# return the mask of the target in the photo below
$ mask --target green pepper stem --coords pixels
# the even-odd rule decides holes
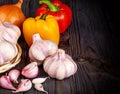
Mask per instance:
[[[39,18],[45,20],[47,15],[48,14],[44,14]]]
[[[39,4],[46,4],[48,7],[50,12],[51,11],[56,12],[60,10],[60,8],[59,7],[54,5],[55,4],[52,4],[50,0],[39,0]]]

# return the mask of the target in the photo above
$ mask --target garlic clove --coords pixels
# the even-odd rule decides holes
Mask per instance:
[[[32,86],[32,82],[28,79],[21,79],[20,85],[19,83],[17,90],[16,88],[16,91],[12,91],[13,93],[24,92],[30,90]]]
[[[48,92],[44,90],[43,85],[41,84],[35,84],[34,87],[36,90],[41,91],[47,94],[48,94]]]
[[[17,80],[20,75],[20,71],[16,69],[12,69],[8,74],[8,76],[9,76],[11,81],[15,83],[19,83],[18,82]]]
[[[16,89],[12,84],[9,78],[10,77],[6,75],[2,75],[4,76],[1,76],[0,81],[0,86],[6,89],[9,89],[16,90]]]
[[[39,73],[39,69],[37,63],[38,62],[32,62],[30,63],[23,68],[21,74],[26,77],[29,78],[33,78],[37,77],[38,73]]]
[[[35,84],[40,84],[44,82],[49,78],[51,77],[46,77],[44,78],[36,78],[32,80],[32,83]]]

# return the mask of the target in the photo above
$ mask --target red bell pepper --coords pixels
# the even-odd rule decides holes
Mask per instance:
[[[39,0],[39,3],[42,4],[44,4],[40,6],[36,11],[36,16],[39,16],[40,14],[40,16],[44,14],[49,14],[54,16],[57,20],[59,26],[59,30],[61,34],[62,33],[66,31],[68,27],[71,23],[72,19],[72,9],[71,11],[70,7],[63,3],[59,0],[55,0],[52,2],[49,1],[51,0]]]

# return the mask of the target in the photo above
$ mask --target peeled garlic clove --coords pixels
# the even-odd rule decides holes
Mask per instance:
[[[8,74],[8,76],[9,76],[11,81],[15,83],[19,83],[18,82],[17,80],[20,75],[20,71],[16,69],[11,70]]]
[[[5,75],[3,75],[0,79],[0,86],[6,89],[9,89],[16,90],[16,89],[12,84],[9,78],[9,76]]]
[[[18,89],[17,87],[16,91],[12,91],[13,93],[24,92],[30,90],[32,86],[32,82],[28,79],[22,79],[19,85],[18,84]]]
[[[0,65],[3,64],[5,63],[3,62],[11,61],[14,57],[15,59],[16,54],[17,56],[18,51],[17,46],[14,44],[12,44],[6,41],[4,41],[0,43]]]
[[[29,57],[31,60],[32,61],[43,61],[46,57],[55,53],[56,53],[56,52],[58,48],[58,46],[53,42],[49,40],[42,40],[39,34],[34,34],[33,37],[33,43],[30,48],[29,51]]]
[[[41,84],[35,84],[34,87],[36,90],[41,91],[47,94],[48,94],[48,92],[44,90],[43,85]]]
[[[38,67],[37,62],[32,62],[30,63],[23,68],[21,74],[26,77],[29,78],[33,78],[37,76],[39,72],[39,68]]]
[[[58,50],[55,54],[48,57],[44,60],[43,67],[45,71],[46,72],[47,72],[50,77],[55,78],[61,80],[65,78],[69,77],[74,74],[75,74],[77,70],[77,66],[75,62],[73,61],[72,57],[65,53],[65,51],[61,49],[58,49]]]
[[[32,83],[35,84],[40,84],[44,82],[49,78],[51,77],[46,77],[44,78],[36,78],[32,80]]]

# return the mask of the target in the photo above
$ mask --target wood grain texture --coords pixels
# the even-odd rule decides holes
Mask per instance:
[[[116,32],[114,32],[114,28],[112,23],[110,19],[109,18],[110,14],[105,12],[108,10],[104,10],[104,5],[103,7],[99,0],[61,0],[65,3],[68,4],[71,8],[73,13],[73,17],[72,22],[70,26],[64,34],[61,34],[61,38],[59,48],[65,49],[66,53],[67,53],[72,56],[76,63],[78,67],[77,73],[74,75],[68,78],[61,81],[52,78],[46,81],[43,85],[45,90],[50,94],[118,94],[120,87],[120,77],[119,70],[114,68],[118,65],[120,64],[118,63],[117,62],[116,57],[119,57],[119,53],[120,51],[117,47],[118,39],[116,42],[115,38]],[[20,70],[27,64],[29,63],[28,52],[29,48],[25,42],[23,36],[21,36],[19,40],[19,45],[20,43],[22,50],[23,48],[22,58],[21,62],[14,68],[16,68]],[[24,2],[22,8],[26,16],[27,17],[32,16],[34,17],[35,10],[39,7],[39,5],[36,0],[24,0]],[[42,92],[40,92],[36,90],[32,87],[32,89],[27,92],[21,93],[17,93],[20,94],[45,94]],[[7,90],[0,87],[0,94],[12,94],[11,90]],[[44,77],[48,75],[44,72],[44,71],[42,66],[40,66],[40,73],[37,77]],[[0,0],[0,4],[10,3],[14,3],[18,0]],[[25,77],[21,76],[20,76],[19,80]]]

